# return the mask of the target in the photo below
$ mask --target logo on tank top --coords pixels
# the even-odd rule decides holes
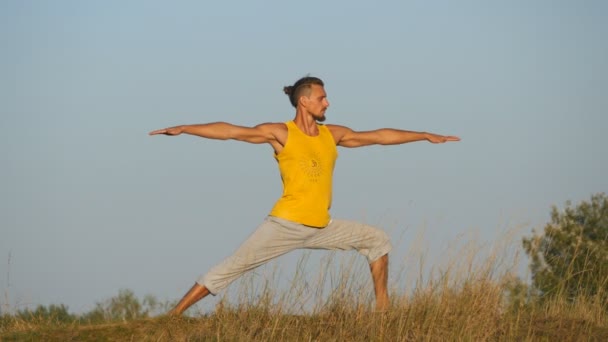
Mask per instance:
[[[319,181],[319,179],[323,173],[324,169],[323,165],[317,153],[313,153],[302,158],[299,163],[300,168],[310,181],[315,183]]]

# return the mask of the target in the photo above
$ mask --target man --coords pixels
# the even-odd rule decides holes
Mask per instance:
[[[329,213],[332,197],[332,176],[337,153],[337,146],[358,147],[376,144],[389,145],[425,140],[435,144],[450,141],[459,141],[459,137],[391,129],[356,132],[344,126],[319,124],[326,119],[325,114],[329,104],[322,80],[315,77],[305,77],[284,89],[296,111],[294,120],[284,123],[265,123],[252,127],[244,127],[222,122],[178,126],[152,131],[150,135],[163,134],[173,136],[184,133],[211,139],[233,139],[256,144],[267,143],[273,148],[283,183],[283,194],[265,220],[243,244],[232,255],[213,268],[196,282],[169,314],[179,315],[196,302],[210,294],[215,294],[226,287],[244,273],[292,250],[301,248],[339,250],[356,250],[368,259],[373,280],[376,299],[376,310],[385,311],[389,304],[387,288],[388,268],[388,253],[392,247],[386,234],[377,228],[355,222],[331,219]]]

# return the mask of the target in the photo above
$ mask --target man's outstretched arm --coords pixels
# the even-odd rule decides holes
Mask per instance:
[[[239,126],[224,122],[217,122],[213,123],[175,126],[157,130],[150,132],[149,135],[167,135],[174,136],[182,134],[188,134],[210,139],[226,140],[231,139],[257,144],[266,143],[272,143],[277,141],[277,134],[280,130],[279,124],[273,123],[267,123],[258,125],[254,127],[249,127]]]
[[[378,144],[381,145],[394,145],[426,140],[432,143],[442,143],[450,141],[459,141],[461,138],[454,136],[446,136],[424,132],[416,132],[389,128],[385,128],[369,131],[354,131],[347,127],[335,125],[327,125],[334,137],[337,145],[345,147],[358,147]]]

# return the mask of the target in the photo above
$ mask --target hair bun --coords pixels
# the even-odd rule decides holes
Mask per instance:
[[[289,96],[291,96],[293,90],[293,86],[285,86],[283,89],[284,93],[288,95]]]

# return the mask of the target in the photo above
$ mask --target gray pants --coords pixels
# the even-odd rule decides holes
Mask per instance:
[[[356,250],[367,258],[369,264],[388,253],[392,247],[386,233],[381,230],[371,226],[356,222],[341,220],[333,220],[324,228],[314,228],[272,216],[268,216],[264,221],[234,253],[197,280],[198,284],[204,286],[214,295],[225,288],[231,283],[246,272],[264,264],[271,260],[295,249]]]

